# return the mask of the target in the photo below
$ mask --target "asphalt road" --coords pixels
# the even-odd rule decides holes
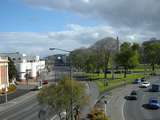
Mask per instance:
[[[7,95],[8,101],[9,101],[15,98],[25,94],[29,92],[31,90],[25,89],[17,89],[15,93],[9,94]],[[4,103],[5,101],[5,95],[1,96],[0,97],[0,104]]]
[[[40,120],[39,117],[39,111],[45,108],[43,107],[45,106],[40,106],[38,103],[36,96],[35,96],[33,97],[32,97],[19,104],[14,103],[16,104],[15,105],[11,107],[4,111],[0,112],[0,120]],[[86,107],[82,110],[81,109],[82,116],[81,116],[82,118],[86,116],[86,113],[88,113],[93,105],[94,105],[97,99],[98,95],[99,95],[97,86],[93,82],[89,82],[88,85],[89,89],[89,93],[91,97],[90,105]],[[53,77],[55,73],[53,72],[49,73],[49,75],[45,74],[42,75],[43,80],[44,79],[48,79],[50,83],[50,81],[54,81]],[[64,70],[61,66],[60,68],[55,68],[59,70],[55,71],[58,72],[60,77],[60,73],[62,72],[62,74],[66,74],[70,71],[67,69]],[[48,117],[53,116],[53,113],[49,113],[49,115],[45,115]],[[45,118],[41,120],[47,120],[47,118]],[[29,95],[28,97],[30,97]],[[51,78],[53,79],[50,79]]]
[[[138,100],[134,101],[131,101],[127,100],[124,106],[124,110],[125,120],[160,120],[160,109],[156,110],[153,110],[147,109],[146,105],[147,105],[149,98],[159,98],[160,101],[160,92],[150,92],[149,89],[151,88],[140,88],[138,91]],[[156,83],[160,85],[160,83],[159,79],[160,77],[155,77],[153,78],[155,82],[153,83]]]
[[[38,113],[40,109],[40,106],[38,105],[38,101],[37,103],[36,97],[32,97],[34,98],[30,98],[29,100],[22,102],[24,103],[18,104],[10,108],[9,109],[2,112],[0,112],[0,119],[3,120],[38,120]]]

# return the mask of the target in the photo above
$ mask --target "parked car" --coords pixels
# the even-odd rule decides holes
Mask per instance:
[[[45,84],[43,85],[48,84],[48,80],[43,80],[43,82],[41,83]]]
[[[154,109],[159,109],[160,107],[160,103],[158,99],[150,99],[148,104],[149,106],[149,108]]]
[[[145,81],[147,82],[142,82],[140,86],[140,87],[145,88],[149,87],[150,86],[150,82]]]

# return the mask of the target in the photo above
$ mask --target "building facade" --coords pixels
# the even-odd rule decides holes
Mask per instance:
[[[7,54],[3,54],[3,56],[7,56],[11,58],[15,65],[18,73],[17,76],[18,79],[21,80],[25,80],[29,78],[31,78],[35,79],[40,72],[41,71],[44,69],[45,69],[45,60],[41,60],[39,56],[29,55],[17,53],[11,53],[13,54],[9,53],[11,54],[7,53],[9,54],[5,53]]]
[[[0,89],[3,89],[9,86],[9,78],[8,75],[9,77],[8,72],[8,58],[6,57],[0,57]]]

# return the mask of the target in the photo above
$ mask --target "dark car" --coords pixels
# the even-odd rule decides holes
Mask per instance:
[[[144,77],[142,77],[141,80],[141,82],[145,82],[146,81]]]
[[[131,96],[127,96],[127,100],[137,100],[137,96],[135,95],[129,95]]]
[[[48,84],[48,80],[43,80],[43,84]]]
[[[142,82],[140,78],[136,78],[138,79],[135,79],[134,84],[138,84]]]
[[[129,100],[137,100],[137,96],[135,95],[130,95],[129,98]]]
[[[149,108],[154,109],[159,109],[160,107],[160,102],[156,99],[150,99],[148,104],[149,106]]]
[[[125,97],[126,100],[137,100],[137,91],[133,90],[130,94],[130,95]]]
[[[137,95],[137,91],[133,90],[130,95]]]

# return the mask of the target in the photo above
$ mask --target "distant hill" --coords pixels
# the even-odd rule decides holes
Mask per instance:
[[[104,48],[112,51],[119,50],[119,41],[111,37],[109,37],[99,40],[90,47],[91,49],[95,49],[98,48],[99,49]]]

